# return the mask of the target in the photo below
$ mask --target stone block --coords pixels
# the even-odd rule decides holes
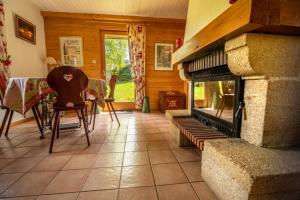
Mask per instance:
[[[202,153],[202,177],[219,198],[224,200],[263,199],[280,199],[283,197],[289,197],[290,200],[299,199],[300,189],[300,149],[293,148],[287,149],[270,149],[258,147],[248,143],[240,139],[222,139],[218,140],[213,140],[205,141],[205,147]]]

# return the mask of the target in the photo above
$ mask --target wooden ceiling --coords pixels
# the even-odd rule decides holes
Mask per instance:
[[[103,14],[135,16],[151,17],[164,18],[185,19],[187,14],[188,4],[188,0],[61,0],[57,1],[51,0],[30,0],[35,4],[43,11],[60,12],[82,13]]]

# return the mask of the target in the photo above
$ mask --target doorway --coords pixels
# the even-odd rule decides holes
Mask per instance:
[[[135,95],[135,91],[134,84],[131,73],[131,68],[129,52],[128,36],[127,32],[119,32],[113,31],[115,32],[102,32],[103,52],[102,58],[104,69],[103,73],[105,78],[108,83],[112,75],[117,75],[117,81],[115,89],[114,96],[115,101],[114,106],[116,110],[130,110],[134,109]]]

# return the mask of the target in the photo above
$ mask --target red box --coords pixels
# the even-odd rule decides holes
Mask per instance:
[[[186,97],[184,93],[176,91],[160,91],[159,94],[159,108],[160,112],[165,112],[165,110],[170,110],[185,109],[186,107]]]

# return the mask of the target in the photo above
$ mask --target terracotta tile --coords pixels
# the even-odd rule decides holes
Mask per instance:
[[[10,198],[0,199],[1,200],[36,200],[37,196],[30,196],[28,197],[20,197]]]
[[[24,155],[23,158],[28,157],[45,157],[49,155],[49,149],[48,145],[44,147],[37,147],[33,148]]]
[[[95,168],[102,167],[109,167],[122,166],[123,158],[123,153],[108,153],[104,154],[99,154],[95,163],[93,167]]]
[[[190,148],[182,148],[178,149],[174,149],[172,150],[174,154],[178,161],[179,162],[196,161],[200,161],[201,159],[201,157],[194,149]]]
[[[169,185],[162,186],[158,186],[157,189],[158,195],[160,200],[171,200],[169,199],[176,200],[184,200],[182,199],[191,200],[198,200],[198,198],[192,187],[189,183],[185,184]]]
[[[100,152],[102,145],[103,144],[93,144],[89,146],[87,146],[79,153],[82,154],[98,154]]]
[[[166,164],[152,165],[152,167],[154,175],[156,185],[173,184],[180,183],[184,183],[188,181],[187,177],[185,175],[180,167],[178,163],[174,163],[170,164]]]
[[[18,159],[7,166],[1,170],[1,173],[10,173],[25,172],[29,171],[32,168],[43,158],[40,157],[35,157],[31,158],[22,158]]]
[[[142,152],[125,152],[124,156],[123,165],[124,166],[141,165],[145,165],[149,164],[149,161],[148,152],[146,151]]]
[[[127,152],[136,151],[147,151],[147,142],[127,142],[125,147],[125,151]]]
[[[87,146],[88,145],[56,145],[58,146],[54,146],[53,149],[52,155],[73,155],[79,153],[84,150]]]
[[[124,152],[125,144],[126,143],[104,143],[101,148],[100,153],[104,153],[119,152]]]
[[[0,169],[1,169],[5,167],[9,164],[13,162],[14,161],[16,160],[14,159],[0,159]]]
[[[118,198],[118,190],[104,190],[100,191],[84,192],[82,192],[80,193],[78,199],[76,200],[117,200]]]
[[[27,196],[39,195],[49,183],[55,176],[58,172],[30,172],[21,177],[20,179],[11,186],[3,193],[0,196],[3,197]]]
[[[110,135],[106,137],[105,143],[116,143],[125,142],[126,140],[126,135]]]
[[[200,181],[204,181],[203,180],[201,176],[201,162],[182,162],[184,163],[180,163],[180,164],[188,178],[190,182]]]
[[[200,199],[209,200],[218,200],[218,198],[216,196],[211,190],[205,182],[194,182],[196,183],[192,183],[192,185],[197,194]]]
[[[172,152],[172,151],[167,150],[161,151],[163,150],[160,150],[156,151],[149,151],[149,155],[151,163],[152,164],[170,163],[172,163],[177,162],[177,161]]]
[[[91,168],[94,164],[96,160],[97,156],[96,154],[79,154],[81,155],[76,155],[72,156],[72,157],[66,164],[63,169],[63,170],[74,169],[80,169]]]
[[[138,188],[134,188],[120,189],[119,193],[119,197],[118,200],[153,200],[157,200],[157,194],[155,188],[156,187],[140,187]]]
[[[20,148],[11,148],[5,151],[0,153],[0,158],[17,158],[21,157],[33,148],[31,147],[24,147]]]
[[[86,170],[75,170],[61,171],[51,182],[43,192],[43,194],[62,193],[72,192],[76,192],[80,191],[87,177],[89,171],[85,169]]]
[[[147,148],[149,151],[160,150],[166,150],[170,149],[170,148],[167,142],[161,141],[155,141],[153,142],[148,142],[147,144]]]
[[[13,174],[0,174],[0,193],[1,193],[6,189],[18,179],[24,174],[22,173],[17,173]]]
[[[71,157],[71,155],[67,155],[63,156],[49,156],[45,158],[35,166],[30,170],[32,171],[55,171],[60,170],[64,167],[67,162]]]
[[[92,169],[89,174],[85,184],[82,190],[85,191],[93,190],[110,189],[114,189],[119,187],[119,183],[121,171],[121,167],[114,167],[110,168],[102,168]]]
[[[76,199],[78,195],[78,193],[68,193],[64,194],[58,194],[46,195],[42,195],[37,198],[37,200],[76,200]]]
[[[147,166],[137,166],[123,167],[122,170],[121,183],[120,187],[122,188],[131,187],[152,186],[154,185],[154,182],[152,173],[151,169],[149,165],[145,165]]]

